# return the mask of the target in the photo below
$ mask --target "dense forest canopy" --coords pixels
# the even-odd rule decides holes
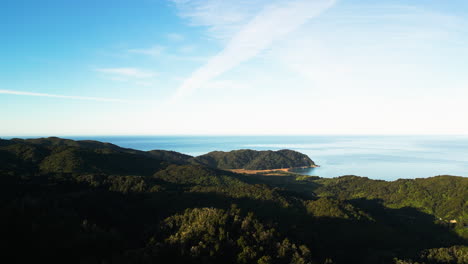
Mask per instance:
[[[177,152],[157,150],[148,152],[122,148],[108,143],[47,138],[27,140],[18,139],[0,140],[0,204],[1,208],[0,223],[5,258],[13,256],[17,263],[40,261],[67,263],[315,263],[370,263],[399,264],[468,263],[468,177],[440,176],[423,179],[402,179],[390,182],[354,176],[346,176],[330,179],[286,173],[281,175],[261,174],[238,174],[222,169],[241,168],[258,168],[309,166],[314,164],[306,155],[286,150],[265,152],[245,150],[226,152],[214,152],[194,158]]]
[[[204,155],[199,156],[193,159],[196,162],[208,166],[223,169],[236,169],[259,170],[263,170],[287,168],[306,167],[314,166],[315,164],[308,156],[298,152],[290,150],[268,151],[258,151],[246,149],[238,150],[228,152],[214,151]]]
[[[9,141],[3,140],[0,144],[17,146],[21,145],[36,149],[39,148],[44,151],[48,150],[56,152],[60,150],[67,151],[71,151],[77,148],[79,149],[86,150],[90,153],[94,152],[97,153],[114,154],[118,153],[123,154],[137,154],[176,164],[199,164],[214,168],[225,169],[267,170],[272,169],[290,168],[315,166],[315,164],[308,156],[298,152],[290,150],[268,151],[259,151],[247,149],[231,151],[230,152],[214,151],[200,156],[194,157],[173,151],[161,150],[141,151],[120,147],[110,143],[105,143],[89,140],[83,140],[77,141],[52,137],[47,138],[29,139],[13,139]]]

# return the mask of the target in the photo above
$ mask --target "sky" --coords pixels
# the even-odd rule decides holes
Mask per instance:
[[[366,134],[468,135],[468,1],[464,0],[379,0],[87,0],[73,1],[51,0],[2,0],[0,7],[0,136],[133,135],[260,135]]]

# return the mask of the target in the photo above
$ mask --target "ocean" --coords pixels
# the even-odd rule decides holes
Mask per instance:
[[[419,178],[443,175],[468,176],[468,136],[463,136],[96,136],[92,137],[67,137],[75,140],[89,139],[112,143],[123,147],[141,150],[151,150],[156,149],[171,150],[195,156],[216,150],[227,151],[241,149],[270,150],[289,149],[295,150],[308,155],[320,167],[296,171],[299,173],[324,177],[335,177],[345,175],[355,175],[368,177],[372,179],[393,180],[401,178]]]

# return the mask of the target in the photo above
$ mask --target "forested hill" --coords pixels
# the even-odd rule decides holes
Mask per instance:
[[[193,163],[193,157],[170,151],[138,151],[95,141],[78,141],[50,138],[30,140],[0,140],[0,229],[3,257],[18,263],[46,262],[51,263],[212,263],[306,264],[468,264],[467,229],[468,177],[443,176],[413,180],[381,181],[355,176],[346,176],[330,179],[286,173],[282,176],[271,176],[263,174],[243,175],[219,169],[220,165]]]
[[[198,164],[220,169],[235,169],[262,170],[288,168],[305,167],[315,166],[315,163],[306,155],[292,150],[266,151],[259,151],[246,149],[227,152],[215,151],[200,156],[194,157],[173,151],[160,150],[142,151],[126,148],[122,148],[113,144],[89,140],[80,140],[78,141],[53,137],[48,138],[28,139],[13,139],[9,141],[1,140],[0,145],[15,145],[29,146],[25,148],[41,149],[44,155],[48,150],[55,150],[50,152],[56,154],[56,150],[61,151],[69,150],[78,148],[90,153],[113,154],[125,155],[126,154],[135,154],[164,161],[171,163],[182,164]],[[60,155],[67,155],[65,152]]]
[[[365,177],[347,176],[330,179],[322,179],[317,182],[323,183],[314,191],[322,196],[332,196],[339,199],[348,200],[372,199],[381,201],[390,208],[412,207],[446,220],[455,220],[468,223],[468,178],[464,177],[446,176],[440,176],[422,179],[401,179],[389,182],[380,180],[372,180]]]
[[[211,167],[223,169],[236,169],[259,170],[263,170],[287,168],[306,167],[314,166],[315,164],[307,155],[291,150],[267,151],[258,151],[246,149],[241,150],[236,150],[228,152],[214,151],[204,155],[199,156],[194,159],[195,162]]]
[[[56,173],[110,173],[120,175],[150,175],[156,171],[169,165],[169,162],[153,157],[150,153],[129,149],[121,148],[112,144],[95,141],[78,141],[56,138],[41,138],[24,140],[20,139],[4,140],[0,140],[0,172],[17,174],[39,175],[37,174]]]

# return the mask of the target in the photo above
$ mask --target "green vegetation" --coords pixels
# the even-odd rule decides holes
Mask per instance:
[[[454,246],[447,248],[438,248],[425,250],[421,252],[419,256],[416,257],[416,261],[410,260],[405,260],[395,259],[395,264],[421,264],[444,263],[449,263],[464,264],[468,263],[468,246]]]
[[[274,229],[266,226],[256,219],[253,214],[243,215],[234,205],[229,211],[213,208],[202,208],[188,209],[183,212],[164,219],[159,227],[159,234],[150,238],[146,246],[133,255],[143,263],[154,263],[161,259],[170,259],[178,263],[289,263],[310,263],[310,250],[304,245],[298,246],[283,237]],[[164,243],[157,242],[162,236]],[[154,252],[159,252],[155,256]]]
[[[201,164],[192,157],[171,151],[154,151],[146,152],[121,148],[111,144],[92,141],[76,141],[51,138],[32,140],[0,140],[0,228],[4,258],[14,258],[16,263],[48,262],[54,263],[257,263],[416,264],[456,264],[467,263],[467,213],[468,179],[463,177],[441,176],[431,178],[388,182],[353,176],[346,176],[330,179],[286,173],[280,176],[262,175],[243,175],[217,169],[229,163],[240,166],[257,154],[247,151],[245,160],[238,151],[235,158],[221,159],[225,163]]]
[[[395,208],[412,207],[447,221],[451,220],[455,220],[460,223],[468,223],[468,181],[465,177],[441,176],[424,179],[401,179],[391,182],[371,180],[363,177],[347,176],[331,179],[324,179],[319,181],[322,185],[314,191],[323,196],[331,196],[346,200],[363,198],[368,199],[378,199],[382,200],[385,206],[391,208]]]
[[[307,156],[298,152],[290,150],[268,151],[258,151],[245,149],[243,150],[237,150],[228,152],[216,151],[203,155],[197,157],[192,160],[192,162],[215,168],[226,169],[264,170],[285,168],[308,167],[315,165],[315,163]]]
[[[148,152],[153,158],[154,158],[166,161],[175,164],[188,164],[189,162],[193,157],[191,156],[180,153],[174,151],[156,150],[152,150]]]

